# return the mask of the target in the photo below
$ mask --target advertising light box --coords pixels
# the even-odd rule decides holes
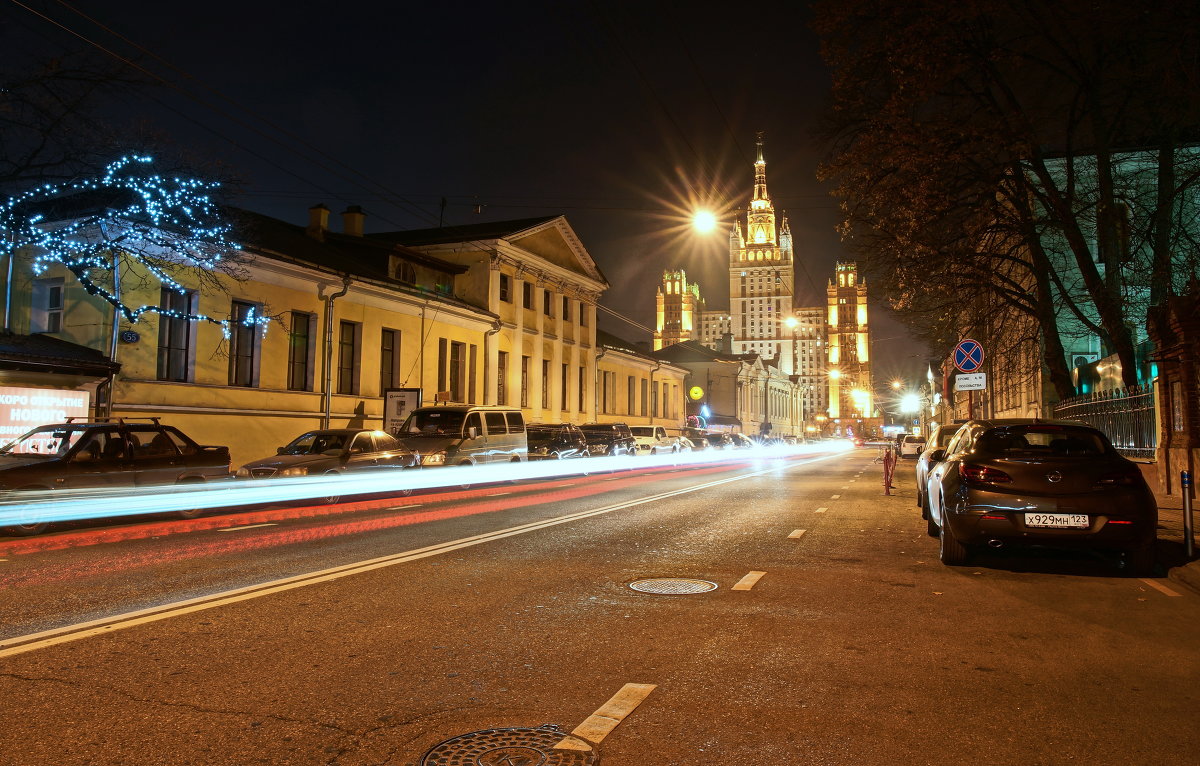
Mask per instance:
[[[90,413],[90,393],[85,391],[40,388],[0,387],[0,444],[9,442],[37,426],[64,422],[67,417],[87,418]]]

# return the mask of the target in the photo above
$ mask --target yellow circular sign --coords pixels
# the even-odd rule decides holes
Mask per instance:
[[[694,386],[690,388],[688,393],[690,398],[695,401],[701,399],[704,395],[704,390],[698,386]]]

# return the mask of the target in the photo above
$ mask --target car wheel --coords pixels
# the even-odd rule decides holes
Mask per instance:
[[[922,491],[918,488],[917,504],[921,511],[921,518],[927,520],[929,519],[929,511],[928,500],[925,492]]]
[[[330,495],[319,499],[322,503],[330,505],[337,504],[342,497],[339,495]],[[336,471],[330,471],[325,474],[325,476],[336,476],[341,475]]]
[[[32,536],[40,534],[46,531],[50,525],[49,522],[39,520],[40,514],[35,512],[21,519],[20,523],[2,528],[12,536]],[[18,491],[45,491],[46,487],[20,487]]]
[[[934,522],[932,518],[926,517],[927,529],[927,534],[929,537],[938,538],[940,535],[940,529],[936,523]]]
[[[174,513],[178,518],[185,519],[193,519],[198,517],[203,514],[205,509],[201,508],[190,508],[177,511]],[[196,485],[205,483],[201,480],[197,479],[190,479],[179,482],[180,486],[189,485]]]
[[[1128,571],[1129,575],[1135,577],[1146,577],[1153,576],[1155,568],[1156,535],[1151,537],[1138,546],[1125,552],[1124,557],[1124,566]]]
[[[939,553],[942,563],[949,566],[961,566],[967,563],[969,556],[969,549],[956,539],[948,524],[943,524],[940,529],[940,549]]]
[[[458,485],[458,489],[464,490],[468,490],[474,485],[471,483],[462,483]],[[473,465],[470,461],[464,460],[457,465],[461,468],[469,467]]]

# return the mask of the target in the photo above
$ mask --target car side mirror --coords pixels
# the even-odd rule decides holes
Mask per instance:
[[[277,447],[276,455],[281,455],[285,454],[286,448],[281,446],[282,447]]]
[[[946,456],[946,451],[943,449],[937,449],[929,454],[929,463],[936,463],[944,460]]]
[[[478,430],[476,426],[472,426],[467,428],[467,438],[474,439],[478,437]]]

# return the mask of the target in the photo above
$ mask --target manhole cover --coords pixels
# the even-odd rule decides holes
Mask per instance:
[[[592,766],[599,763],[599,756],[585,740],[565,734],[555,725],[544,725],[537,728],[515,728],[482,730],[447,739],[431,748],[422,758],[420,766]],[[565,737],[570,739],[571,749],[554,749]]]
[[[697,579],[677,578],[656,578],[636,581],[629,585],[633,590],[646,593],[661,594],[692,594],[708,592],[714,590],[718,587],[716,583]]]

